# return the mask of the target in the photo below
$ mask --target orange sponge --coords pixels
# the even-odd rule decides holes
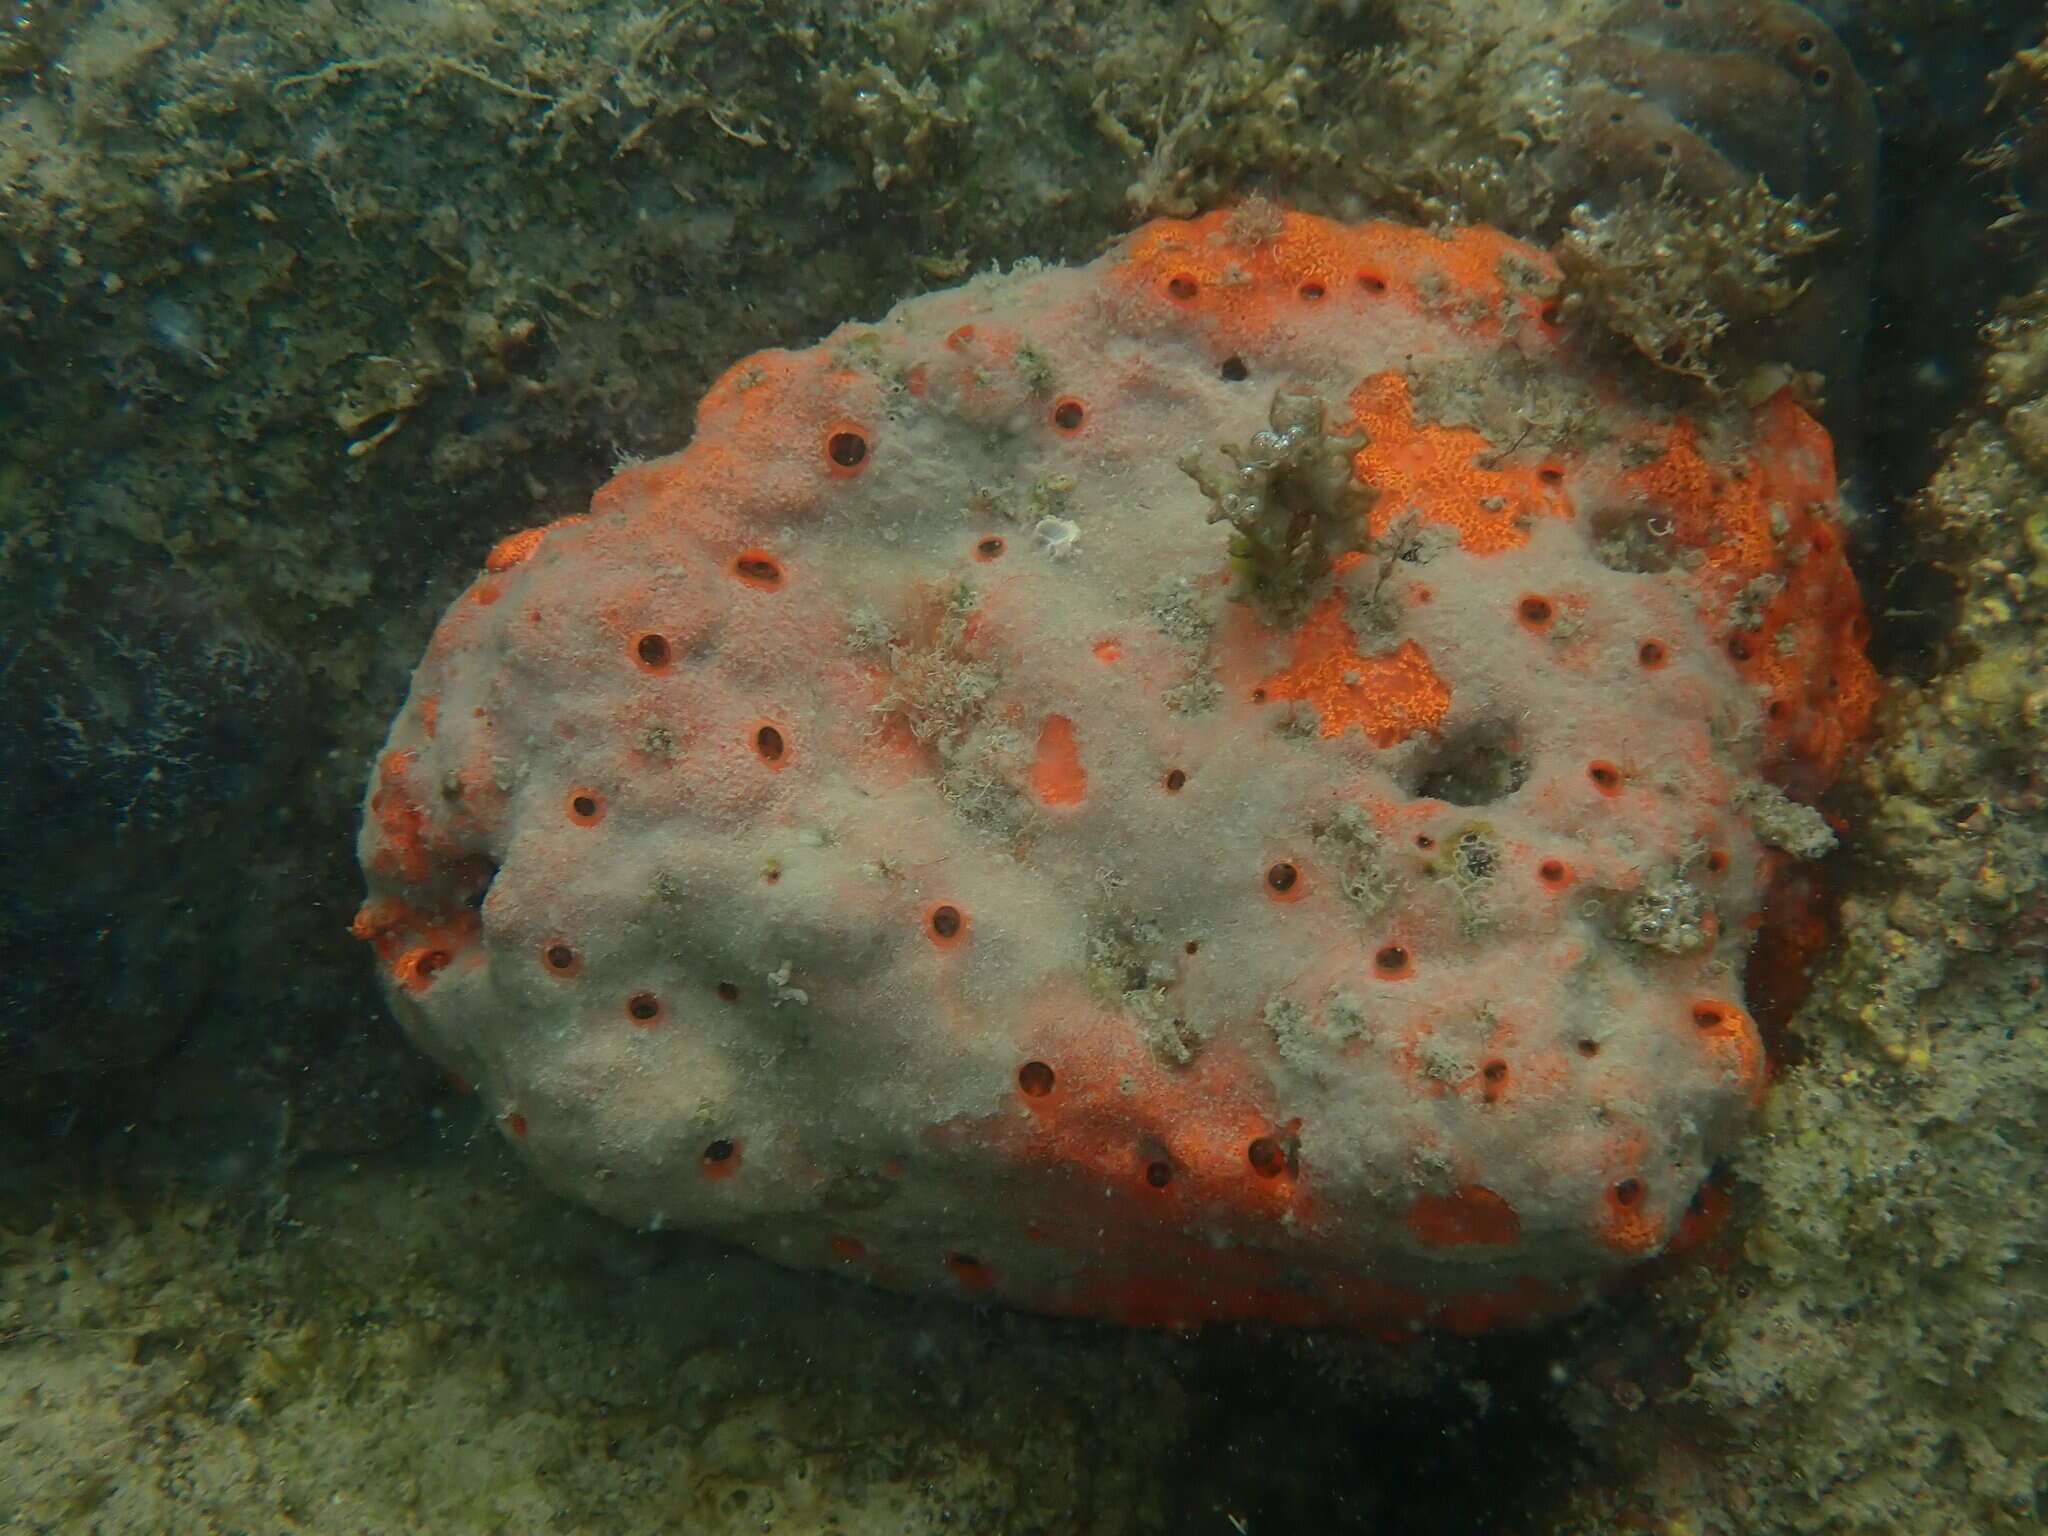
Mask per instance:
[[[1678,413],[1605,379],[1559,327],[1549,258],[1494,231],[1347,225],[1255,208],[1146,226],[1099,263],[985,276],[798,351],[747,358],[712,387],[683,452],[622,471],[580,516],[506,538],[440,626],[376,769],[360,844],[371,895],[358,920],[413,1037],[479,1091],[513,1143],[553,1185],[636,1224],[702,1228],[791,1263],[1057,1312],[1173,1327],[1220,1319],[1467,1330],[1557,1315],[1679,1237],[1694,1198],[1761,1091],[1767,1064],[1742,988],[1745,956],[1778,875],[1831,840],[1812,802],[1866,732],[1876,689],[1836,520],[1828,439],[1791,399]]]

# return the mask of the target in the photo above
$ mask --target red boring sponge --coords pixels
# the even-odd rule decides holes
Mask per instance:
[[[1095,264],[987,275],[801,350],[749,357],[711,388],[685,451],[620,472],[582,516],[507,538],[436,632],[375,771],[360,848],[371,894],[358,919],[410,1034],[485,1097],[503,1130],[552,1185],[632,1223],[711,1231],[787,1263],[1120,1322],[1482,1327],[1554,1316],[1681,1236],[1689,1206],[1764,1085],[1766,1059],[1743,995],[1743,963],[1777,872],[1831,840],[1811,801],[1866,730],[1876,688],[1836,522],[1830,442],[1791,399],[1678,414],[1606,380],[1558,330],[1549,258],[1496,232],[1338,224],[1258,207],[1145,227]]]

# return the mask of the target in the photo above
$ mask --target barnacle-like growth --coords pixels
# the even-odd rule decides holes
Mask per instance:
[[[1619,917],[1617,931],[1626,940],[1675,955],[1690,954],[1708,945],[1716,932],[1712,908],[1703,890],[1672,868],[1654,873],[1627,901]]]

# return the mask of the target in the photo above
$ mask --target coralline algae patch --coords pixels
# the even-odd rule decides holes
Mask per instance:
[[[1784,850],[1826,844],[1811,797],[1865,728],[1875,689],[1835,525],[1830,444],[1794,403],[1685,420],[1607,386],[1558,329],[1548,258],[1491,231],[1341,225],[1257,208],[1146,227],[1092,266],[1020,269],[903,303],[886,321],[740,362],[707,395],[688,449],[619,473],[584,516],[508,538],[438,629],[376,769],[360,850],[372,891],[359,919],[412,1036],[485,1097],[504,1132],[551,1184],[632,1223],[715,1232],[784,1262],[1069,1314],[1179,1327],[1216,1319],[1467,1328],[1552,1316],[1684,1236],[1702,1181],[1763,1087],[1767,1063],[1742,993],[1742,962]]]

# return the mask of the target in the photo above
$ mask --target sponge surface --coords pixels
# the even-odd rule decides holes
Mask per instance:
[[[1672,1241],[1766,1078],[1741,969],[1785,854],[1827,846],[1812,798],[1865,729],[1875,690],[1837,527],[1828,439],[1791,399],[1692,418],[1619,393],[1559,329],[1549,258],[1492,231],[1344,225],[1258,208],[1148,226],[1087,268],[1023,268],[903,303],[883,322],[740,362],[706,396],[688,449],[623,471],[581,516],[507,539],[441,623],[375,771],[360,848],[371,894],[359,917],[408,1031],[487,1100],[504,1131],[551,1184],[633,1223],[710,1230],[785,1262],[1111,1320],[1184,1326],[1215,1319],[1476,1328],[1555,1315]]]

